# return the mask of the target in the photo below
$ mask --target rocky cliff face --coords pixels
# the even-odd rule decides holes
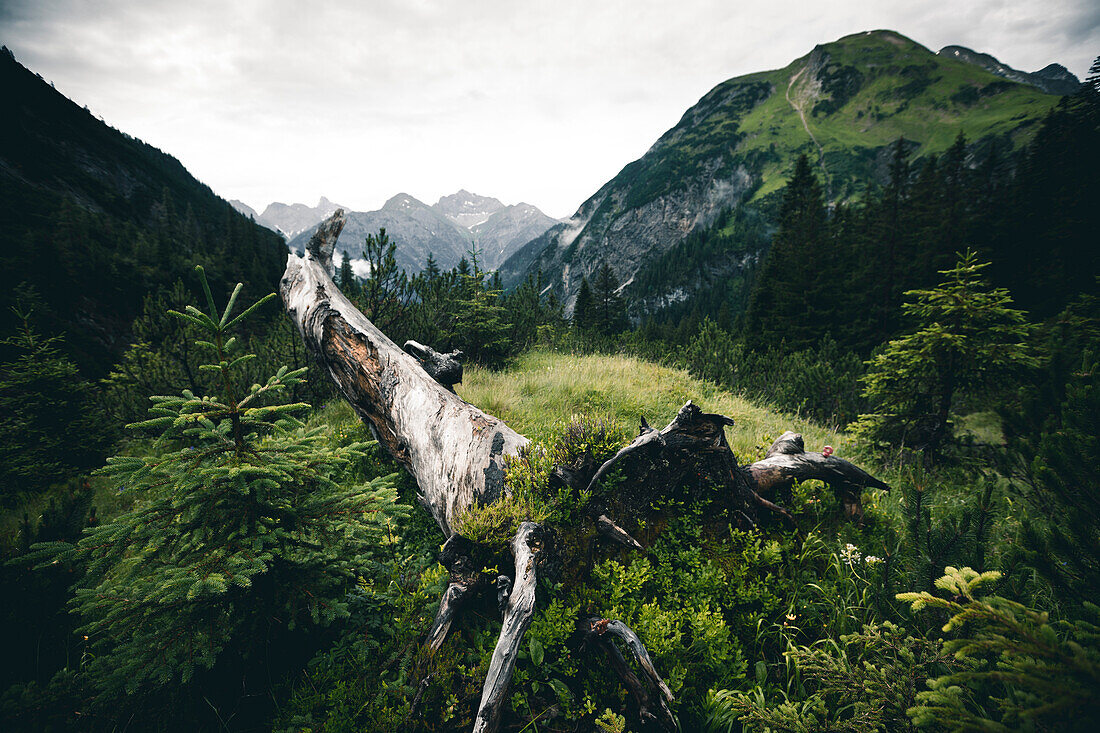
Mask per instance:
[[[473,244],[467,233],[430,206],[402,192],[391,198],[377,211],[348,213],[347,222],[337,242],[337,251],[354,260],[361,257],[367,234],[377,235],[380,228],[385,228],[389,238],[397,244],[395,255],[398,265],[411,273],[422,269],[429,255],[433,255],[439,266],[444,269],[454,267]],[[293,251],[303,251],[315,227],[315,225],[291,239],[288,245]]]
[[[494,212],[485,220],[469,227],[471,233],[480,250],[485,269],[497,270],[507,258],[528,242],[540,236],[551,227],[561,222],[548,216],[536,207],[525,202],[511,206],[506,206]]]
[[[477,195],[462,189],[454,194],[442,197],[432,208],[462,228],[468,229],[484,223],[495,213],[506,207],[496,198]]]
[[[236,210],[243,215],[258,221],[259,215],[257,212],[246,204],[239,200],[234,199],[229,201],[230,205]]]
[[[330,201],[322,195],[317,206],[312,207],[299,203],[289,205],[277,202],[269,204],[261,215],[257,218],[257,222],[284,235],[288,240],[308,229],[312,230],[318,224],[327,218],[338,209],[345,207]]]

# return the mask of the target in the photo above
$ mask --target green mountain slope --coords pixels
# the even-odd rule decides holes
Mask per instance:
[[[187,172],[178,160],[107,125],[57,92],[43,79],[20,65],[6,48],[0,54],[0,88],[4,89],[5,111],[0,117],[0,262],[9,286],[0,297],[0,334],[10,333],[10,309],[20,284],[32,287],[40,300],[36,314],[40,329],[53,333],[66,332],[66,346],[86,374],[101,375],[129,342],[128,330],[146,295],[181,278],[192,285],[195,264],[205,266],[213,287],[222,290],[241,280],[252,297],[273,291],[285,262],[286,248],[280,236],[248,220]]]
[[[940,56],[893,31],[875,31],[846,37],[819,47],[782,69],[734,78],[713,88],[641,157],[627,166],[581,206],[568,224],[545,235],[545,245],[530,245],[500,269],[507,285],[539,269],[570,307],[583,276],[590,277],[605,259],[610,263],[630,300],[648,311],[684,300],[698,286],[699,272],[748,273],[758,257],[758,235],[750,246],[739,239],[727,211],[748,203],[767,214],[799,155],[805,152],[815,161],[831,201],[851,199],[884,178],[889,145],[903,135],[913,147],[913,159],[945,151],[961,131],[979,152],[996,143],[1003,152],[1021,147],[1059,97],[997,77],[975,64]],[[665,255],[691,235],[717,226],[728,240],[699,271],[658,291],[651,288],[669,263]],[[639,292],[642,281],[651,289]],[[691,252],[676,259],[691,260]]]

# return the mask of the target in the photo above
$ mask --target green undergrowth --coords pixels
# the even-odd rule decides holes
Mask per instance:
[[[914,616],[896,594],[931,589],[947,563],[983,567],[1006,564],[1017,528],[1002,481],[978,479],[963,466],[932,471],[911,463],[885,473],[842,434],[765,409],[679,371],[620,356],[583,356],[532,351],[501,373],[469,368],[459,394],[533,439],[530,448],[508,464],[509,499],[469,511],[458,523],[461,533],[485,546],[482,571],[488,580],[514,571],[507,545],[520,521],[536,520],[548,528],[556,564],[540,566],[535,615],[522,644],[505,706],[505,729],[555,731],[637,729],[637,707],[598,644],[586,643],[577,623],[591,617],[620,619],[638,634],[676,698],[672,708],[683,730],[761,730],[781,722],[805,726],[813,722],[846,730],[910,724],[906,712],[929,675],[945,673],[943,646],[936,632],[943,618]],[[436,560],[443,538],[424,510],[403,519],[392,558],[366,569],[349,603],[353,617],[338,642],[316,656],[294,685],[275,729],[297,732],[371,730],[456,731],[472,727],[488,665],[500,628],[500,612],[492,591],[465,607],[442,648],[435,653],[422,645],[446,584],[446,573]],[[794,525],[764,515],[759,528],[743,529],[713,491],[669,487],[633,517],[616,517],[646,549],[632,552],[599,538],[590,511],[629,488],[614,474],[590,495],[549,480],[555,464],[600,463],[631,440],[642,415],[659,429],[689,400],[736,420],[726,434],[740,464],[758,460],[773,439],[789,428],[803,433],[809,451],[828,444],[894,485],[894,492],[864,491],[864,522],[847,522],[835,494],[818,481],[804,481],[776,499],[794,515]],[[330,431],[334,442],[362,439],[363,429],[349,408],[337,402],[315,413],[312,424]],[[845,705],[847,684],[875,690],[865,706]],[[407,479],[402,500],[413,504],[416,490]]]
[[[586,461],[597,466],[634,437],[641,416],[660,429],[687,400],[736,420],[726,432],[740,463],[756,460],[786,428],[804,433],[809,450],[831,444],[842,452],[854,448],[844,436],[790,416],[776,414],[679,371],[620,356],[576,356],[533,351],[502,373],[469,368],[459,394],[533,439],[530,447],[507,466],[511,498],[469,512],[459,520],[459,532],[489,548],[482,570],[489,578],[513,572],[506,546],[520,521],[536,520],[551,529],[559,566],[541,569],[535,616],[521,648],[504,713],[512,728],[546,731],[604,728],[624,715],[629,730],[637,719],[633,701],[597,644],[584,644],[576,624],[587,617],[620,618],[640,636],[677,699],[673,707],[685,731],[705,725],[711,689],[741,689],[785,677],[783,652],[789,645],[860,630],[859,616],[847,606],[884,604],[881,580],[892,561],[883,561],[896,506],[884,492],[868,492],[863,526],[844,523],[836,498],[817,481],[796,485],[784,502],[796,516],[796,527],[768,519],[759,529],[741,530],[713,491],[691,496],[673,489],[625,524],[647,549],[632,553],[598,538],[588,503],[609,500],[624,487],[614,474],[592,496],[549,481],[554,465]],[[404,521],[394,558],[366,571],[351,601],[352,621],[341,641],[316,657],[296,684],[276,728],[283,730],[464,730],[472,725],[489,660],[499,632],[499,614],[492,592],[465,609],[443,647],[436,653],[421,646],[446,584],[446,573],[435,560],[443,538],[421,511]],[[335,442],[363,438],[352,410],[337,402],[315,413],[312,424],[329,430]],[[413,502],[411,486],[401,496]]]

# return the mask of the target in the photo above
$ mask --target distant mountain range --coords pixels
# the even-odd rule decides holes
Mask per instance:
[[[239,200],[234,199],[228,202],[244,215],[251,217],[258,223],[281,234],[288,240],[305,230],[314,228],[317,224],[327,218],[338,209],[347,207],[332,202],[322,196],[315,208],[302,203],[286,204],[276,201],[268,205],[261,214]]]
[[[533,205],[522,203],[507,206],[497,199],[459,190],[430,206],[406,193],[397,194],[375,212],[348,212],[347,223],[337,243],[337,251],[350,258],[359,274],[366,274],[360,260],[366,236],[385,228],[389,237],[396,245],[395,254],[398,264],[410,273],[421,271],[430,254],[441,269],[451,269],[476,246],[482,269],[494,270],[519,248],[560,222],[546,215]],[[313,220],[289,239],[288,246],[295,251],[302,251],[317,225],[338,207],[323,197],[319,206],[312,209],[296,203],[299,212],[312,211]],[[271,205],[257,221],[263,222]]]
[[[712,89],[645,153],[592,195],[566,223],[558,224],[516,251],[499,268],[506,287],[539,270],[570,311],[583,276],[590,278],[605,260],[611,265],[636,316],[652,313],[715,283],[747,290],[747,280],[769,241],[753,223],[754,237],[734,247],[719,249],[680,281],[664,276],[670,259],[691,234],[725,227],[727,236],[738,236],[728,212],[739,207],[754,209],[766,223],[799,154],[810,155],[830,201],[856,199],[869,187],[885,181],[890,145],[904,136],[914,159],[942,152],[963,132],[976,155],[994,146],[1004,155],[1023,146],[1059,97],[1045,90],[1076,88],[1076,78],[1057,64],[1034,74],[1017,73],[988,56],[952,46],[938,54],[893,31],[879,30],[849,36],[817,47],[785,68],[733,78]],[[643,293],[635,283],[647,283]]]

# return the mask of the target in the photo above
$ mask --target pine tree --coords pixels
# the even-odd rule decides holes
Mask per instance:
[[[592,308],[594,315],[592,319],[593,325],[597,332],[604,336],[611,336],[624,330],[628,325],[622,296],[618,292],[619,284],[609,263],[605,260],[598,271],[596,279],[592,288]]]
[[[484,282],[485,274],[477,264],[477,258],[473,256],[473,272],[463,278],[464,284],[459,286],[465,297],[457,303],[453,329],[449,339],[450,345],[462,351],[468,360],[490,367],[500,367],[511,352],[513,344],[509,336],[513,325],[508,322],[506,310],[500,303],[500,291],[487,288]]]
[[[1023,368],[1037,364],[1025,342],[1029,330],[1023,312],[1013,308],[1011,297],[1005,289],[991,289],[981,276],[988,263],[978,263],[975,253],[967,251],[953,268],[941,272],[947,278],[935,290],[909,290],[903,310],[916,324],[916,330],[887,344],[884,350],[867,362],[868,372],[863,378],[865,396],[871,403],[875,413],[862,415],[852,428],[870,439],[925,450],[932,459],[952,437],[950,414],[957,395],[989,385]]]
[[[349,298],[353,298],[357,295],[358,285],[351,264],[350,257],[345,255],[341,262],[338,278],[338,286],[343,293]]]
[[[202,393],[212,385],[212,376],[200,369],[202,356],[194,341],[200,336],[191,323],[172,317],[169,310],[183,310],[192,296],[180,278],[169,290],[144,296],[142,312],[131,326],[134,342],[102,382],[104,409],[122,425],[139,420],[147,413],[150,395],[177,393],[187,388],[195,393]]]
[[[898,599],[912,604],[914,613],[929,608],[950,616],[942,631],[952,634],[943,649],[961,663],[961,669],[928,680],[928,689],[917,694],[918,704],[907,711],[918,727],[957,731],[1050,730],[1093,731],[1100,714],[1100,610],[1095,605],[1087,610],[1090,618],[1070,624],[1052,624],[1047,614],[998,595],[982,595],[982,586],[998,581],[1001,574],[995,571],[979,573],[968,567],[948,567],[934,585],[948,597],[943,598],[928,592],[898,594]]]
[[[112,457],[101,472],[134,497],[134,509],[88,530],[76,546],[59,543],[36,545],[26,559],[84,564],[87,573],[77,584],[71,606],[81,617],[89,649],[83,669],[106,703],[125,692],[187,682],[201,669],[215,667],[226,648],[255,662],[280,633],[298,626],[326,625],[347,614],[346,589],[379,546],[386,543],[397,513],[393,476],[349,484],[349,465],[364,455],[366,443],[332,448],[321,429],[307,430],[297,418],[309,405],[279,402],[279,394],[300,379],[302,372],[282,369],[264,383],[246,387],[238,375],[250,358],[230,333],[274,294],[232,316],[242,286],[238,285],[220,315],[200,267],[209,312],[190,307],[173,314],[202,332],[206,338],[198,343],[211,357],[202,368],[216,377],[217,393],[201,396],[186,390],[179,396],[155,396],[150,419],[131,427],[157,437],[147,453]]]
[[[938,167],[939,191],[936,215],[937,230],[934,237],[924,243],[930,248],[932,268],[937,272],[950,267],[958,252],[962,251],[971,240],[970,236],[972,191],[972,176],[967,164],[968,153],[966,137],[961,131],[952,145],[940,158]]]
[[[12,309],[18,323],[15,333],[0,341],[0,348],[8,359],[0,365],[0,456],[0,503],[9,504],[22,492],[37,492],[54,483],[89,469],[102,460],[102,451],[108,435],[97,416],[91,386],[82,379],[75,364],[60,352],[61,337],[43,337],[32,324],[35,295],[25,291]]]
[[[749,301],[745,323],[745,339],[755,347],[760,348],[785,341],[789,350],[796,350],[812,346],[829,332],[830,314],[822,311],[821,291],[830,286],[828,273],[831,255],[827,248],[829,229],[822,189],[813,172],[807,156],[801,155],[796,164],[795,170],[784,191],[779,225]]]
[[[395,256],[396,244],[390,240],[384,228],[380,228],[378,235],[368,234],[365,241],[363,256],[370,270],[362,288],[361,304],[363,312],[379,329],[400,341],[400,337],[394,331],[404,318],[409,301],[408,279],[404,270],[397,265]]]
[[[1100,365],[1100,299],[1083,295],[1047,327],[1043,349],[1044,373],[1021,389],[1020,401],[1000,410],[1005,442],[998,468],[1003,475],[1012,477],[1030,510],[1021,516],[1023,560],[1049,583],[1059,601],[1074,607],[1089,602],[1100,605],[1100,458],[1100,391],[1097,387],[1097,376]]]
[[[872,239],[875,268],[871,280],[878,286],[874,304],[878,329],[883,337],[893,333],[897,326],[896,317],[899,297],[904,288],[908,273],[905,267],[910,258],[905,235],[904,209],[909,189],[909,168],[908,153],[904,138],[899,138],[894,147],[890,168],[890,179],[875,207]]]
[[[594,328],[595,318],[595,304],[591,288],[586,277],[583,276],[574,305],[572,317],[573,328],[580,332],[586,332]]]
[[[1075,94],[1064,98],[1044,121],[1029,146],[1004,213],[1007,220],[1005,241],[997,242],[1001,279],[1012,291],[1017,300],[1039,319],[1057,315],[1078,293],[1096,292],[1095,278],[1100,269],[1100,249],[1096,245],[1096,234],[1100,227],[1100,120],[1100,94],[1095,76]]]

